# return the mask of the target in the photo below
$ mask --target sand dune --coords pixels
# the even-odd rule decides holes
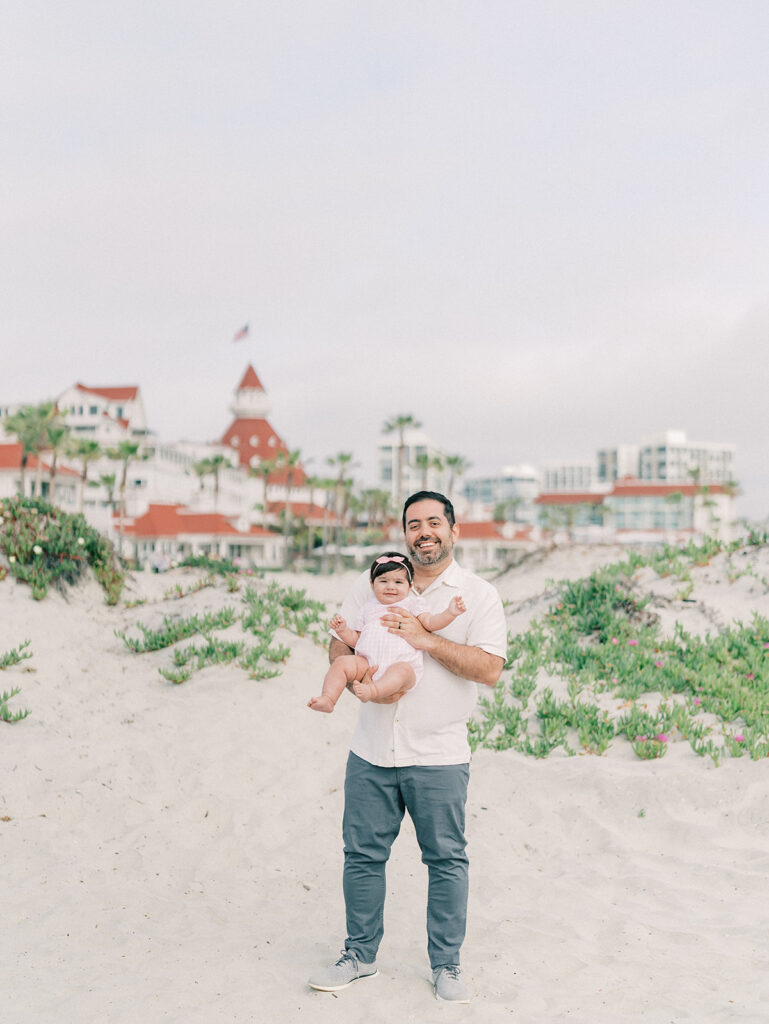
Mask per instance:
[[[0,1019],[11,1024],[46,1022],[324,1022],[543,1021],[602,1022],[765,1021],[769,997],[766,885],[769,874],[769,761],[727,760],[718,768],[679,743],[661,761],[641,762],[620,742],[606,755],[529,759],[514,753],[477,752],[473,761],[469,807],[471,911],[463,964],[475,997],[467,1008],[436,1003],[431,993],[424,932],[426,878],[408,820],[394,849],[379,977],[334,996],[311,991],[305,978],[336,953],[344,941],[340,836],[344,761],[357,707],[345,697],[332,716],[313,714],[303,705],[322,680],[326,653],[312,641],[285,634],[291,655],[279,678],[256,681],[234,666],[206,668],[178,687],[157,674],[169,652],[132,655],[113,631],[240,601],[221,584],[173,602],[162,596],[176,581],[186,586],[202,574],[178,569],[166,576],[136,575],[124,599],[148,599],[144,606],[108,608],[94,581],[34,603],[27,588],[7,579],[0,584],[0,653],[30,638],[33,658],[0,674],[0,689],[23,688],[11,706],[31,709],[28,719],[0,728],[0,846],[5,884],[2,938],[4,989]],[[640,576],[665,622],[687,615],[687,628],[706,631],[769,609],[766,556],[760,552],[750,573],[731,582],[724,557],[696,571],[692,603],[675,602],[671,582],[647,573]],[[514,630],[546,608],[549,580],[583,575],[615,552],[570,549],[531,560],[498,580]],[[286,578],[335,608],[353,576]]]

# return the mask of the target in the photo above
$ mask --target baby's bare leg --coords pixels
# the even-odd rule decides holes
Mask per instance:
[[[360,679],[370,667],[366,659],[358,655],[346,655],[336,659],[330,666],[325,677],[321,695],[310,699],[307,706],[314,710],[328,713],[332,712],[336,703],[348,684]]]
[[[397,662],[392,665],[375,681],[365,685],[359,681],[353,682],[353,690],[355,694],[362,702],[366,702],[412,688],[417,680],[412,666],[405,662]]]

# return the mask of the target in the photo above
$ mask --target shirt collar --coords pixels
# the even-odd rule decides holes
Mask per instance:
[[[450,564],[440,576],[433,580],[431,584],[421,592],[422,596],[431,592],[438,587],[444,584],[458,589],[460,585],[459,579],[462,569],[453,557]]]

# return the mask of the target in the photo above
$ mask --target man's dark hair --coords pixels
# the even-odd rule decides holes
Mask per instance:
[[[407,498],[404,504],[402,519],[402,525],[405,533],[406,525],[406,513],[409,507],[415,503],[427,500],[433,500],[442,504],[447,521],[452,529],[455,524],[455,512],[451,501],[444,495],[438,492],[428,491],[420,491],[413,494]]]

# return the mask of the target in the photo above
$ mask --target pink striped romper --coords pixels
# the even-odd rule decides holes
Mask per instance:
[[[370,664],[380,666],[372,679],[377,680],[387,668],[396,662],[405,662],[412,666],[418,683],[423,669],[423,653],[416,649],[404,638],[389,632],[380,620],[391,607],[402,607],[415,616],[428,612],[429,608],[424,599],[412,590],[405,599],[392,606],[382,604],[375,598],[370,599],[361,609],[351,628],[361,632],[354,652],[366,658]]]

